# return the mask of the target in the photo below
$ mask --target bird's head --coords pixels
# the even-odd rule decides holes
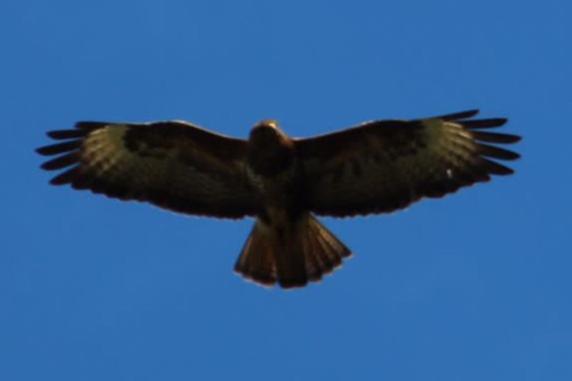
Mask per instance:
[[[266,175],[280,172],[290,165],[293,154],[293,142],[278,126],[278,122],[274,120],[263,120],[255,125],[250,132],[249,143],[249,162],[256,172],[262,173]]]
[[[250,133],[250,142],[256,145],[263,145],[267,144],[278,143],[285,139],[286,135],[280,129],[277,121],[269,119],[267,120],[263,120],[257,123],[252,129]]]

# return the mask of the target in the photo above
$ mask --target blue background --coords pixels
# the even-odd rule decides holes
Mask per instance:
[[[5,1],[0,6],[0,112],[2,117],[0,255],[0,380],[267,380],[572,380],[572,323],[570,238],[572,61],[570,1],[230,1],[68,1]],[[48,186],[49,174],[37,169],[42,160],[32,149],[46,143],[45,130],[69,128],[76,120],[134,121],[185,119],[232,136],[246,137],[252,124],[263,118],[277,118],[291,136],[309,136],[380,118],[415,118],[479,107],[484,117],[509,116],[507,131],[526,137],[516,148],[524,157],[514,165],[517,175],[467,189],[444,200],[427,200],[397,214],[344,220],[322,219],[356,254],[341,270],[320,284],[291,292],[257,287],[232,274],[232,267],[253,220],[233,221],[186,217],[138,203],[124,203],[83,192]]]

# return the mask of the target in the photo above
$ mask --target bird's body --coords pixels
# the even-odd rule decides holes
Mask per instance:
[[[295,209],[300,203],[302,179],[295,153],[294,142],[280,130],[274,121],[264,121],[253,127],[248,143],[248,150],[246,164],[246,172],[248,180],[259,195],[264,210],[259,211],[259,216],[264,219],[270,219],[271,215],[281,216],[288,209],[292,215],[296,213]]]
[[[38,152],[45,155],[61,155],[42,165],[46,170],[68,169],[51,180],[54,185],[68,184],[77,189],[87,189],[121,199],[147,201],[164,208],[184,213],[228,218],[255,217],[256,222],[235,266],[236,271],[260,284],[271,285],[276,283],[285,288],[303,286],[328,274],[350,255],[350,250],[315,218],[314,214],[338,216],[388,212],[402,208],[424,197],[439,197],[476,182],[488,181],[491,175],[508,175],[512,170],[490,159],[509,160],[518,158],[516,153],[484,143],[506,144],[518,141],[518,136],[480,131],[501,126],[507,121],[501,118],[473,120],[476,110],[430,118],[408,121],[374,121],[349,129],[307,139],[291,139],[279,128],[276,121],[266,120],[254,126],[247,141],[213,133],[184,122],[173,121],[142,124],[79,122],[74,130],[51,131],[48,136],[65,142],[40,148]]]
[[[269,120],[258,123],[252,130],[249,138],[246,171],[249,181],[253,186],[261,203],[261,207],[256,216],[255,226],[235,266],[235,270],[244,276],[263,284],[272,284],[278,281],[281,286],[286,288],[306,285],[309,280],[317,280],[341,264],[342,258],[350,255],[350,251],[316,220],[305,207],[305,182],[303,167],[296,154],[295,142],[279,129],[277,122]],[[321,247],[320,234],[331,238],[337,245]]]

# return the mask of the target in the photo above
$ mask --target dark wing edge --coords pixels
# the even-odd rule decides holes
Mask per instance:
[[[299,150],[306,159],[330,160],[333,156],[339,154],[347,167],[359,167],[359,161],[363,159],[344,152],[346,147],[355,147],[360,144],[369,145],[364,139],[372,138],[391,142],[395,140],[397,145],[408,145],[409,155],[414,155],[416,150],[420,152],[427,149],[427,133],[442,134],[442,144],[450,157],[441,157],[424,152],[416,158],[412,156],[408,163],[410,167],[427,164],[420,161],[430,158],[443,171],[439,172],[415,174],[414,179],[395,179],[397,185],[392,189],[388,188],[377,194],[360,193],[359,188],[368,186],[368,179],[355,177],[352,184],[336,189],[335,180],[328,183],[319,184],[324,177],[318,170],[310,171],[309,177],[317,179],[315,184],[308,189],[308,208],[318,214],[342,217],[375,213],[387,213],[402,209],[423,198],[440,198],[477,183],[490,181],[491,176],[504,176],[513,174],[514,170],[501,163],[518,159],[521,155],[500,146],[516,143],[522,139],[518,135],[485,131],[481,130],[498,128],[506,124],[507,118],[472,119],[480,110],[470,110],[424,119],[405,121],[394,120],[369,122],[353,128],[314,138],[297,140]],[[393,176],[400,177],[399,169],[396,168],[380,172]],[[355,197],[336,195],[337,191],[350,193],[356,192]],[[330,172],[340,171],[340,159],[336,165],[329,168]],[[374,158],[376,153],[369,152]],[[376,172],[368,175],[375,176]]]
[[[239,218],[256,213],[255,199],[247,185],[237,174],[239,166],[245,155],[245,141],[214,133],[182,121],[155,122],[143,124],[82,121],[75,124],[75,129],[49,131],[46,135],[58,143],[37,148],[36,152],[41,155],[54,157],[42,164],[41,168],[48,171],[62,171],[50,180],[50,184],[57,186],[68,185],[77,190],[87,190],[116,199],[149,202],[163,208],[180,213],[211,216],[225,218]],[[152,176],[157,176],[157,170],[145,171],[152,165],[145,160],[158,159],[156,155],[182,144],[188,144],[188,149],[177,155],[177,165],[184,170],[189,169],[189,182],[196,179],[196,184],[183,184],[174,192],[179,180],[175,178],[154,185]],[[107,147],[103,144],[112,141],[96,140],[95,136],[106,130],[117,131],[124,129],[121,146]],[[121,150],[127,152],[127,147],[132,150],[129,155],[137,155],[135,163],[121,163]],[[116,163],[125,164],[125,172],[112,172]],[[142,177],[149,176],[147,182],[136,180],[138,175]],[[215,193],[224,187],[226,194],[220,195]],[[164,168],[166,172],[172,169]]]

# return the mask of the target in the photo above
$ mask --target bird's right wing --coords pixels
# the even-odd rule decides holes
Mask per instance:
[[[402,208],[424,197],[440,197],[474,183],[488,181],[491,175],[508,175],[514,171],[496,161],[517,159],[519,155],[513,152],[487,143],[500,145],[517,142],[520,138],[514,135],[480,131],[484,129],[500,127],[507,121],[503,118],[483,119],[469,119],[477,114],[477,110],[424,119],[407,121],[394,120],[369,122],[357,127],[312,138],[295,140],[295,147],[304,169],[306,187],[305,191],[306,207],[319,214],[338,216],[389,212]]]

